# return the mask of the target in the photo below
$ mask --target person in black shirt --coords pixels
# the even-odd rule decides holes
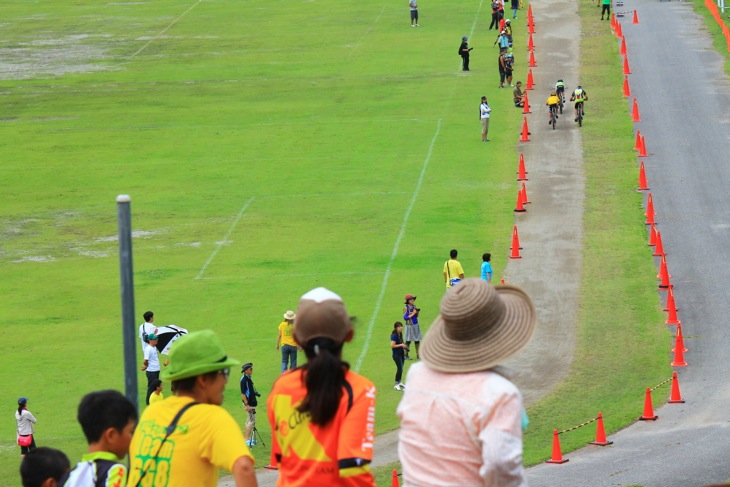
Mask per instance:
[[[247,413],[247,419],[245,429],[246,446],[252,446],[257,443],[251,432],[255,426],[257,399],[260,395],[255,388],[251,376],[253,372],[253,363],[244,363],[241,371],[243,375],[240,380],[240,387],[243,405]]]
[[[459,48],[459,54],[462,58],[462,67],[463,71],[469,71],[469,62],[470,52],[473,48],[468,47],[468,36],[463,36],[461,44]]]

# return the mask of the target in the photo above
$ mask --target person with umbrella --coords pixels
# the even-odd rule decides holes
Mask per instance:
[[[149,405],[150,397],[157,387],[156,383],[159,379],[160,373],[160,364],[157,346],[159,337],[153,333],[148,335],[148,339],[149,343],[146,344],[144,351],[144,360],[141,370],[145,371],[148,380],[146,398],[146,405]],[[169,362],[166,358],[163,366],[168,366]]]

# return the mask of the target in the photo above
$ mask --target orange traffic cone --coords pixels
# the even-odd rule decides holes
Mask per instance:
[[[630,97],[631,93],[628,78],[625,74],[623,86],[623,96],[626,97]]]
[[[659,285],[659,289],[669,289],[673,287],[670,282],[670,274],[669,276],[666,260],[666,256],[662,256],[662,260],[660,264],[660,273],[658,277],[661,281]]]
[[[517,198],[516,207],[513,212],[526,212],[526,210],[524,207],[524,203],[522,197],[522,191],[518,190]]]
[[[588,443],[591,444],[601,446],[605,446],[609,445],[613,443],[612,441],[607,441],[603,423],[602,413],[600,411],[598,414],[597,421],[596,436],[596,440]]]
[[[640,163],[639,178],[639,182],[638,180],[639,185],[638,190],[639,191],[649,190],[648,183],[646,176],[644,163],[642,160]]]
[[[617,19],[616,22],[616,26],[615,33],[618,38],[623,37],[623,35],[621,25],[619,21]]]
[[[616,26],[616,21],[615,16],[612,12],[611,16],[610,25],[611,30],[614,30],[615,32]]]
[[[528,198],[527,194],[526,187],[525,183],[523,181],[521,191],[522,194],[523,204],[529,204],[531,203]]]
[[[641,138],[642,136],[640,131],[638,130],[637,130],[634,150],[639,151],[641,150]]]
[[[561,464],[568,462],[569,460],[562,457],[561,449],[558,435],[559,435],[558,431],[554,429],[553,436],[553,442],[552,455],[551,459],[547,460],[546,463]]]
[[[534,51],[534,46],[533,35],[531,34],[529,34],[528,41],[528,48],[527,46],[528,51]]]
[[[524,95],[523,114],[527,114],[531,113],[530,109],[528,93],[525,91]]]
[[[661,257],[666,255],[663,249],[663,246],[661,236],[661,232],[657,230],[656,233],[656,241],[655,250],[653,254],[653,256],[657,256]]]
[[[681,323],[678,319],[677,314],[677,309],[672,289],[668,289],[667,304],[668,317],[664,324],[673,325],[677,325],[681,328]]]
[[[530,133],[529,131],[527,122],[526,117],[523,117],[523,124],[520,142],[529,142],[529,137]]]
[[[630,66],[629,65],[627,55],[624,55],[623,62],[623,74],[626,75],[631,74]]]
[[[634,96],[633,102],[632,117],[632,121],[635,122],[641,122],[639,113],[638,104],[636,99]]]
[[[681,346],[682,350],[683,353],[688,351],[688,349],[684,346],[683,335],[681,324],[678,324],[677,327],[675,337],[675,343],[674,347],[669,351],[674,352],[677,346],[677,341],[679,341]]]
[[[643,415],[637,419],[644,421],[655,421],[659,416],[654,415],[651,395],[651,389],[647,387],[646,390],[644,410]]]
[[[645,138],[642,134],[640,141],[641,141],[638,157],[648,157],[648,154],[646,150],[645,142]]]
[[[535,67],[537,66],[534,54],[534,51],[530,51],[529,62],[529,67]]]
[[[650,235],[649,239],[648,246],[655,246],[656,244],[656,228],[654,223],[650,225],[650,230],[649,235]]]
[[[634,10],[633,15],[633,19],[632,24],[639,24],[638,15],[636,10]]]
[[[520,153],[519,159],[518,170],[518,176],[517,181],[525,181],[529,179],[526,177],[527,173],[525,166],[524,157],[523,153]]]
[[[528,71],[526,86],[526,90],[532,90],[533,88],[534,81],[533,78],[532,70],[530,68]]]
[[[400,484],[399,483],[397,470],[395,468],[392,473],[392,478],[391,487],[399,487]]]
[[[654,221],[655,214],[653,202],[652,193],[648,193],[647,204],[647,208],[645,213],[646,219],[645,224],[650,225],[655,224],[655,219]]]
[[[677,334],[675,338],[674,355],[674,359],[671,363],[671,366],[676,367],[686,366],[689,365],[685,362],[683,354],[686,350],[684,346],[683,339],[683,335],[681,331],[681,326],[678,326],[677,330]]]
[[[516,224],[513,228],[512,242],[510,259],[521,259],[520,251],[521,247],[520,246],[518,232]]]
[[[528,10],[527,15],[528,19],[534,18],[533,17],[533,13],[532,6],[531,3],[528,7]]]
[[[625,55],[627,54],[625,38],[622,35],[621,40],[620,55]]]
[[[503,277],[500,282],[501,285],[504,285],[505,284],[505,280]]]
[[[528,20],[528,33],[531,34],[535,34],[534,19],[533,17],[529,17]]]
[[[668,403],[684,403],[685,401],[681,396],[677,376],[677,372],[673,370],[672,378],[672,382],[670,396]]]

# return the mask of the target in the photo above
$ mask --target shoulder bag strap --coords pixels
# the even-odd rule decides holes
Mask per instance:
[[[161,442],[157,450],[152,458],[155,462],[163,445],[167,440],[170,435],[175,431],[177,424],[182,415],[191,407],[199,403],[194,401],[187,404],[181,408],[175,416],[172,421],[165,430],[165,436]],[[135,485],[135,487],[139,486],[147,472],[146,467],[141,474],[139,479]],[[146,464],[149,466],[149,463]]]

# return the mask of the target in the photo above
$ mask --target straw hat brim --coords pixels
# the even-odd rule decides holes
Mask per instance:
[[[501,364],[521,351],[528,345],[534,333],[536,325],[536,313],[533,303],[524,291],[516,286],[494,286],[504,306],[504,311],[497,321],[484,331],[468,341],[455,340],[447,334],[447,325],[442,316],[438,316],[427,332],[421,345],[420,354],[422,361],[430,368],[449,373],[462,373],[486,370]]]

